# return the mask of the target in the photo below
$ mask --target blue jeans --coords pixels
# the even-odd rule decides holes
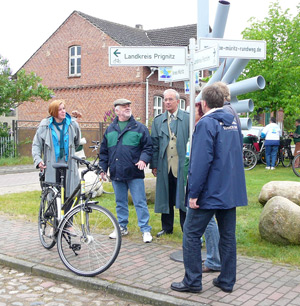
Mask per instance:
[[[131,194],[134,205],[136,210],[138,221],[138,225],[140,228],[141,232],[150,232],[152,227],[148,225],[149,219],[150,217],[147,204],[145,191],[144,180],[142,179],[133,179],[125,181],[122,182],[113,180],[112,183],[114,189],[115,195],[116,205],[116,209],[118,221],[120,226],[127,229],[129,213],[128,206],[128,188]]]
[[[266,145],[265,148],[266,161],[267,167],[275,167],[275,164],[277,159],[278,145]]]
[[[232,290],[236,280],[236,240],[235,236],[236,220],[236,208],[219,210],[212,210],[194,209],[188,208],[186,218],[184,225],[183,238],[183,255],[185,270],[185,274],[183,282],[186,286],[191,287],[202,288],[202,268],[201,245],[201,241],[200,239],[213,215],[215,214],[218,222],[220,237],[219,248],[221,263],[221,269],[220,274],[217,279],[219,284],[225,289]]]
[[[221,266],[219,250],[219,243],[220,237],[218,227],[214,217],[214,215],[209,222],[204,233],[207,253],[207,258],[204,263],[204,265],[210,269],[219,271],[221,270]]]

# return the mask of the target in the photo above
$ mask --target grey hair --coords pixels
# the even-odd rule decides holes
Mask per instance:
[[[176,90],[172,89],[166,89],[164,92],[164,97],[168,92],[172,92],[175,96],[176,100],[179,100],[180,99],[180,95],[179,94]]]

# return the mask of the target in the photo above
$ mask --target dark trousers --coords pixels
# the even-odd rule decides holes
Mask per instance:
[[[221,270],[219,275],[217,278],[219,284],[225,289],[232,290],[236,280],[236,239],[235,235],[236,223],[236,208],[219,210],[214,210],[194,209],[188,208],[187,217],[184,227],[183,238],[183,254],[185,270],[185,276],[183,281],[186,286],[193,287],[202,288],[202,273],[201,238],[209,222],[215,213],[218,222],[219,232],[220,233],[219,248],[221,264]]]
[[[162,214],[161,216],[162,228],[165,232],[169,233],[173,233],[174,215],[174,206],[176,202],[176,193],[177,179],[173,174],[171,170],[170,171],[168,176],[169,188],[169,214]],[[183,210],[179,209],[180,219],[180,223],[182,231],[183,231],[183,227],[186,215],[187,214]]]

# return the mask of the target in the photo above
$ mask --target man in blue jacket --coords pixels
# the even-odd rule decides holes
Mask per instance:
[[[143,242],[148,243],[152,242],[151,227],[148,223],[150,217],[147,205],[144,182],[144,169],[150,161],[152,157],[152,141],[148,129],[142,124],[134,119],[131,112],[131,101],[124,99],[117,99],[114,103],[115,111],[117,116],[111,124],[106,129],[100,149],[100,165],[105,172],[102,176],[104,177],[109,167],[111,179],[115,194],[117,215],[122,235],[128,235],[127,227],[129,214],[128,205],[128,188],[130,191],[136,211],[138,220],[138,224],[143,235]],[[114,232],[109,235],[112,239],[116,238],[116,233]]]
[[[183,252],[185,271],[184,279],[180,282],[171,283],[171,289],[182,292],[200,292],[202,288],[202,272],[201,243],[200,238],[203,234],[214,213],[218,222],[220,237],[219,247],[221,262],[221,270],[218,278],[213,279],[213,285],[226,292],[232,292],[236,279],[236,240],[235,236],[236,220],[236,206],[247,206],[247,198],[242,153],[243,139],[232,114],[223,110],[224,95],[218,85],[212,85],[204,88],[201,103],[204,115],[197,124],[193,135],[188,177],[188,188],[187,193],[188,207],[183,234]]]

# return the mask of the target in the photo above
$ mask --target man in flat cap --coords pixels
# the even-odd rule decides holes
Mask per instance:
[[[138,224],[143,235],[143,242],[148,243],[152,242],[151,227],[148,223],[150,218],[146,198],[144,182],[144,169],[151,160],[152,156],[152,141],[148,129],[141,123],[135,120],[131,111],[131,101],[124,99],[116,99],[113,104],[115,108],[116,117],[112,123],[106,129],[100,149],[100,165],[105,172],[102,175],[104,179],[109,167],[110,175],[115,195],[117,216],[121,231],[122,236],[129,234],[127,229],[129,213],[128,206],[128,188],[130,191],[136,211],[138,220]],[[110,234],[110,239],[116,239],[116,233],[114,232]]]

